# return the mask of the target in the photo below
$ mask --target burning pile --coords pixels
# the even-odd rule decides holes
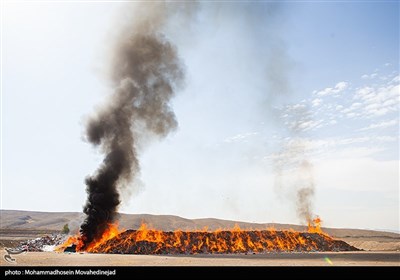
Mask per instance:
[[[244,231],[237,229],[231,231],[199,232],[187,232],[183,231],[165,232],[154,230],[146,230],[128,230],[113,238],[93,248],[92,252],[101,253],[128,254],[188,254],[211,253],[240,253],[287,252],[320,251],[352,251],[357,249],[342,241],[334,240],[326,235],[315,233],[303,233],[291,231],[275,231],[271,230],[255,231]]]
[[[166,232],[158,230],[147,229],[147,225],[143,224],[138,230],[129,230],[119,233],[116,227],[111,225],[99,241],[90,244],[85,250],[89,252],[96,253],[129,254],[199,254],[203,253],[207,254],[220,253],[254,253],[277,252],[299,252],[322,251],[357,251],[358,249],[340,240],[335,240],[320,230],[319,226],[309,226],[309,232],[298,232],[290,230],[277,231],[273,229],[263,230],[242,230],[237,226],[231,230],[218,230],[211,232],[205,230],[199,231],[183,231],[179,230]],[[79,238],[71,237],[60,249],[70,251],[70,247],[66,247],[72,244],[78,252],[84,248],[82,243]]]

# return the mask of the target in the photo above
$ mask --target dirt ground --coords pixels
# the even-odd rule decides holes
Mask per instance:
[[[11,256],[16,259],[16,263],[10,263],[4,260],[6,253],[5,248],[15,248],[21,241],[35,238],[52,233],[36,230],[2,230],[0,233],[0,266],[333,266],[400,266],[400,242],[398,238],[391,237],[371,236],[350,236],[342,239],[350,244],[367,251],[353,252],[323,252],[301,253],[288,253],[244,254],[238,254],[212,255],[208,254],[200,255],[179,255],[175,256],[167,255],[127,255],[72,253],[40,252],[29,252]]]
[[[182,256],[148,255],[124,255],[102,254],[74,253],[36,252],[29,252],[18,255],[12,255],[16,260],[15,264],[4,261],[4,256],[6,252],[2,250],[1,255],[0,266],[90,266],[332,266],[400,266],[400,252],[335,252],[293,253],[275,253],[248,255],[241,254],[229,255],[186,255]]]

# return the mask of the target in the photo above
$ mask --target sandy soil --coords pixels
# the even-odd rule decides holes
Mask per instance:
[[[119,266],[332,266],[400,266],[400,252],[356,252],[296,253],[276,253],[249,255],[200,255],[186,256],[142,255],[123,255],[101,254],[73,253],[37,252],[30,252],[23,254],[12,256],[16,259],[16,263],[10,264],[3,259],[5,252],[3,250],[0,262],[1,267],[7,265],[18,266]]]
[[[25,254],[15,255],[16,263],[9,263],[4,260],[5,248],[15,248],[21,241],[32,239],[54,233],[59,233],[59,229],[65,224],[77,218],[80,213],[53,213],[1,210],[0,245],[0,266],[10,265],[33,266],[332,266],[400,266],[400,235],[395,233],[354,229],[326,229],[327,233],[336,238],[343,240],[356,247],[368,251],[356,252],[272,253],[265,254],[207,255],[181,255],[177,256],[163,255],[122,255],[100,254],[80,254],[45,252],[29,252]],[[212,228],[232,228],[235,222],[215,219],[205,219],[189,220],[174,216],[138,215],[129,215],[121,214],[121,220],[132,228],[138,227],[143,220],[159,229],[170,230],[177,228],[202,228],[206,225]],[[296,230],[304,230],[304,228],[294,225],[270,224],[259,224],[239,223],[241,228],[267,228],[271,225],[277,229],[292,228]]]

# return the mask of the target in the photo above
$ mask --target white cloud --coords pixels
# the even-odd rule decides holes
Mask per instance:
[[[381,106],[378,106],[378,110],[383,111],[394,111],[398,110],[398,106],[400,99],[399,100],[400,94],[400,85],[395,85],[397,86],[390,86],[378,89],[374,96],[369,97],[371,98],[365,100],[366,103],[373,104],[378,104]],[[369,112],[372,113],[373,115],[373,112]]]
[[[360,77],[363,79],[373,79],[377,77],[378,75],[377,73],[373,73],[369,75],[367,74],[365,74]]]
[[[361,107],[362,105],[363,104],[359,102],[355,102],[354,104],[353,102],[350,108],[354,110],[355,109],[357,109]]]
[[[282,148],[280,152],[267,155],[262,158],[267,161],[273,161],[275,165],[278,164],[287,169],[293,167],[293,163],[297,161],[300,154],[302,158],[307,158],[318,165],[328,160],[344,160],[358,158],[370,158],[386,150],[384,143],[396,141],[398,137],[388,136],[370,137],[366,136],[364,137],[332,138],[319,139],[303,138],[290,138],[282,139]]]
[[[367,131],[372,134],[381,132],[377,130],[395,126],[399,124],[399,118],[392,114],[399,111],[400,99],[400,76],[395,72],[387,76],[387,80],[368,84],[362,87],[349,91],[347,95],[339,94],[339,99],[333,99],[332,96],[345,90],[349,90],[349,83],[345,82],[337,83],[333,88],[326,88],[320,91],[315,91],[312,98],[308,99],[308,103],[300,102],[297,104],[284,106],[283,114],[285,125],[293,132],[299,132],[316,131],[327,126],[340,130],[345,127],[353,128],[353,131]],[[371,145],[375,145],[382,146],[386,142],[393,141],[393,135],[384,136],[372,135],[369,137],[350,137],[325,139],[318,142],[312,141],[312,145],[316,145],[315,150],[311,153],[323,155],[325,150],[319,149],[318,145],[324,145],[324,149],[332,150],[342,149],[348,146],[355,148],[362,146],[367,147]],[[324,96],[329,96],[329,98],[324,98]],[[382,116],[387,118],[382,120]],[[339,122],[340,126],[335,125]],[[362,120],[362,126],[359,124]]]
[[[363,104],[359,102],[355,102],[353,103],[352,103],[350,107],[344,108],[341,112],[345,114],[349,117],[353,117],[359,115],[353,112],[355,111],[361,107],[362,105]]]
[[[392,80],[391,83],[396,83],[400,82],[400,75],[395,76]]]
[[[343,113],[354,111],[355,109],[359,109],[360,113],[356,115],[362,115],[366,117],[382,116],[388,114],[386,113],[397,111],[400,103],[400,87],[398,84],[396,85],[389,84],[378,88],[366,87],[361,88],[356,91],[354,98],[358,101],[352,105],[359,104],[363,106],[357,105],[357,108],[351,107],[344,109]]]
[[[374,89],[371,87],[366,86],[366,87],[361,88],[356,91],[354,98],[357,99],[357,98],[359,99],[363,99],[368,97],[369,95],[370,97],[372,92],[373,94]]]
[[[335,151],[335,154],[337,148],[343,149],[350,145],[368,143],[374,143],[395,141],[398,138],[390,136],[381,136],[372,138],[367,136],[359,137],[335,138],[327,138],[315,140],[304,138],[296,140],[298,142],[302,141],[302,144],[315,150],[320,150],[323,152]],[[355,147],[351,147],[350,150],[351,150]]]
[[[304,119],[300,119],[290,122],[287,123],[291,130],[292,129],[294,131],[303,131],[303,132],[311,130],[318,128],[322,126],[324,120],[313,120],[306,118]]]
[[[357,114],[353,112],[349,113],[348,113],[345,115],[349,118],[353,118],[357,116]]]
[[[319,96],[325,96],[333,94],[336,94],[341,92],[347,88],[349,84],[349,83],[343,81],[338,83],[333,88],[329,87],[315,93]]]
[[[253,136],[258,135],[258,132],[248,132],[246,133],[238,134],[234,136],[224,139],[224,142],[228,143],[239,142],[245,142],[249,139],[248,138]]]
[[[348,87],[348,83],[346,82],[340,82],[336,84],[335,89],[335,90],[340,91],[341,91],[347,88]]]
[[[285,110],[285,112],[289,113],[297,111],[302,111],[306,109],[306,105],[302,104],[296,104],[292,105],[286,105]]]
[[[372,129],[381,128],[385,128],[393,126],[394,126],[399,122],[395,119],[387,121],[383,121],[379,123],[374,123],[370,125],[367,127],[361,128],[360,131],[370,130]]]
[[[323,122],[323,120],[311,120],[304,122],[300,124],[300,129],[301,127],[303,131],[304,131],[319,127]]]
[[[312,106],[315,107],[319,106],[322,102],[322,99],[318,98],[314,99],[312,102]]]

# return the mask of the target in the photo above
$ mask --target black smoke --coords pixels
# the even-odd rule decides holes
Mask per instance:
[[[120,192],[130,184],[140,170],[137,149],[143,134],[164,137],[178,125],[170,105],[170,101],[183,80],[184,72],[175,47],[162,32],[162,28],[167,18],[166,4],[152,3],[137,6],[136,17],[118,38],[112,56],[110,78],[114,87],[112,94],[104,106],[98,110],[89,118],[86,128],[86,137],[89,142],[100,149],[104,156],[104,160],[93,175],[87,177],[85,181],[88,197],[83,211],[87,216],[80,229],[83,250],[92,242],[98,240],[107,228],[109,224],[114,222],[117,217],[117,211],[121,201]]]

